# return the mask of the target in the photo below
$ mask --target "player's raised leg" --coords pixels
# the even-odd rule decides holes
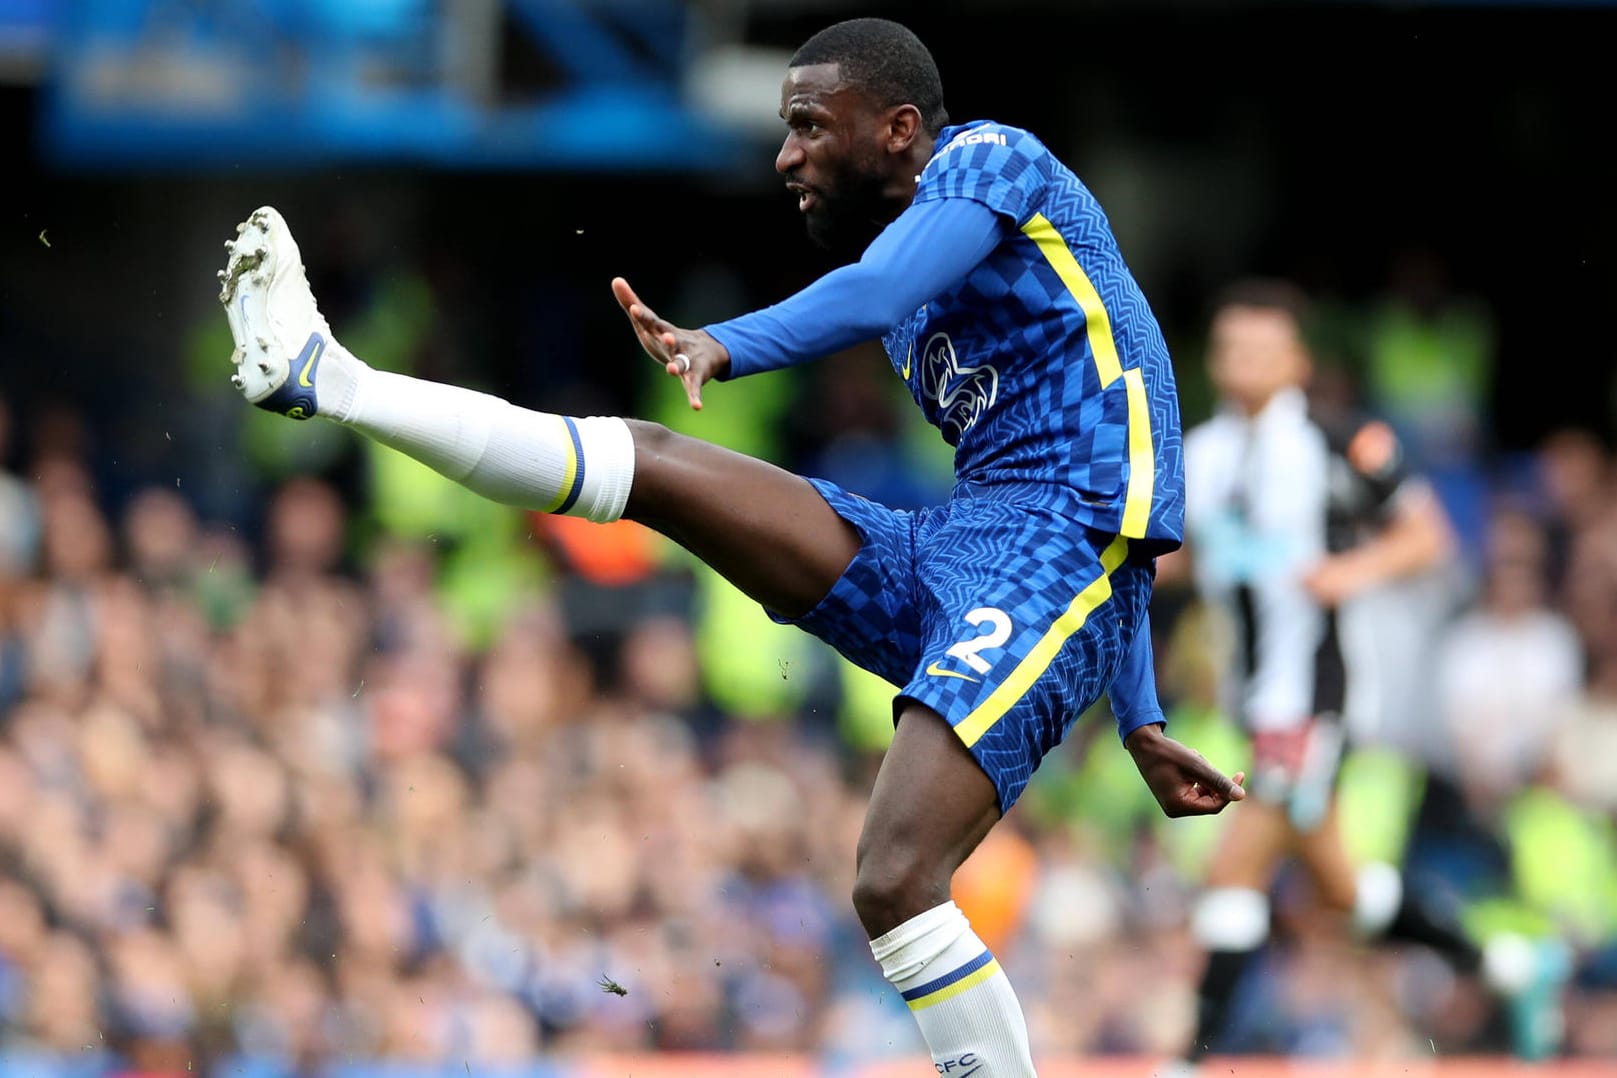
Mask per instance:
[[[238,227],[220,293],[235,340],[233,381],[251,403],[298,420],[319,416],[343,423],[495,501],[537,510],[583,516],[600,523],[629,516],[669,534],[768,608],[789,617],[804,613],[827,592],[859,547],[858,533],[832,510],[807,481],[766,463],[644,423],[612,417],[567,417],[523,409],[491,395],[372,369],[341,346],[316,306],[293,235],[278,211],[264,206]]]
[[[1000,817],[996,788],[947,722],[934,710],[911,702],[901,714],[893,741],[878,774],[859,843],[854,903],[884,974],[909,1005],[940,1073],[969,1074],[982,1078],[1035,1075],[1025,1019],[1007,976],[950,897],[950,879]]]

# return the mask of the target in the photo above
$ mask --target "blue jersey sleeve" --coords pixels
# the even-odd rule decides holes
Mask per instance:
[[[1121,740],[1138,727],[1155,723],[1166,725],[1166,719],[1159,702],[1157,693],[1150,622],[1147,615],[1136,632],[1130,648],[1108,690],[1112,710],[1116,720],[1118,736]]]
[[[797,294],[771,307],[703,328],[729,351],[728,379],[810,361],[882,335],[929,300],[963,278],[1000,242],[1000,219],[978,203],[964,200],[945,200],[910,206],[873,241],[859,262],[834,270]]]
[[[994,123],[985,122],[967,125],[947,140],[924,168],[919,178],[915,203],[924,203],[936,200],[971,200],[1021,226],[1042,208],[1043,195],[1052,177],[1054,162],[1049,150],[1030,132]]]

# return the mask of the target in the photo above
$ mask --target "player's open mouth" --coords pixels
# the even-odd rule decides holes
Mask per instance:
[[[793,183],[786,186],[798,195],[798,204],[800,212],[806,213],[813,209],[818,202],[818,197],[814,191],[804,185]]]

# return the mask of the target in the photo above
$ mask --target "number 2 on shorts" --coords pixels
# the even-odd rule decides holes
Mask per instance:
[[[961,660],[978,674],[987,674],[993,665],[978,653],[985,649],[1002,647],[1010,638],[1012,631],[1011,620],[1005,612],[997,608],[979,607],[964,615],[964,620],[974,626],[990,625],[987,632],[968,640],[961,641],[948,648],[946,654]]]

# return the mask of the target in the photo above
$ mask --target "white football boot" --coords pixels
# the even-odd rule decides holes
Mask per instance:
[[[230,252],[228,264],[218,275],[222,283],[220,294],[234,340],[232,383],[256,406],[300,420],[342,409],[352,400],[357,362],[336,342],[310,291],[297,245],[280,213],[265,205],[237,227],[237,238],[224,244]]]

